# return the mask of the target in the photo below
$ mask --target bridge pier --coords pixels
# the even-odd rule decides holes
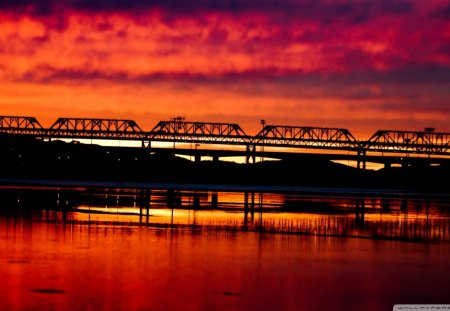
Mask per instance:
[[[201,155],[197,154],[195,156],[195,163],[197,163],[201,162]]]
[[[248,205],[248,192],[244,192],[244,211],[248,211],[249,206]]]
[[[182,199],[176,191],[172,189],[168,189],[166,194],[167,206],[171,208],[175,208],[183,206],[182,205]]]
[[[246,164],[252,163],[254,164],[256,160],[256,156],[255,154],[256,150],[256,146],[254,145],[247,145],[246,148]]]
[[[357,164],[357,168],[365,170],[366,168],[366,151],[364,150],[358,150],[357,156],[358,156]]]
[[[255,201],[255,194],[253,191],[251,194],[251,222],[254,223],[254,217]]]
[[[201,208],[200,207],[200,199],[198,195],[194,193],[193,198],[192,208],[195,209]]]
[[[356,213],[355,222],[360,228],[362,228],[364,224],[365,205],[365,199],[363,198],[361,199],[356,199],[355,209]]]
[[[149,212],[151,201],[151,191],[149,190],[141,190],[139,195],[139,199],[138,203],[140,211],[140,215],[144,214],[143,213],[143,210],[145,210],[147,218],[149,216]]]
[[[211,207],[212,209],[216,209],[218,206],[218,193],[212,193],[211,196]]]
[[[147,219],[149,216],[149,212],[151,204],[151,190],[148,190],[147,193],[148,198],[147,201],[147,206],[146,204],[147,210]]]

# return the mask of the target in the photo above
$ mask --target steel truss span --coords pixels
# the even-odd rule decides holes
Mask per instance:
[[[379,130],[369,139],[365,145],[366,151],[387,152],[414,153],[444,155],[450,155],[450,133],[442,133],[426,131],[423,132],[403,131]]]
[[[15,116],[0,116],[0,132],[5,132],[11,134],[18,134],[37,135],[42,133],[43,128],[37,119],[33,117]]]
[[[169,142],[216,144],[229,144],[245,146],[246,150],[255,151],[257,146],[265,146],[289,148],[338,150],[351,151],[363,156],[368,152],[380,153],[423,154],[430,156],[450,156],[450,133],[434,132],[434,128],[423,131],[405,131],[379,130],[367,140],[359,141],[346,129],[334,128],[274,125],[266,125],[256,136],[248,135],[238,124],[228,123],[194,122],[186,121],[182,118],[177,118],[167,121],[161,121],[150,131],[144,131],[134,120],[110,119],[75,118],[59,118],[48,128],[43,127],[36,118],[24,116],[0,116],[0,133],[15,135],[24,135],[42,138],[96,139],[119,140],[132,140],[142,142],[142,146],[150,146],[152,141]]]
[[[288,126],[266,125],[261,132],[257,134],[253,142],[261,145],[283,147],[298,147],[322,149],[360,150],[360,144],[347,129],[335,128],[309,127]]]
[[[60,118],[47,130],[47,135],[51,137],[84,138],[109,139],[120,139],[141,140],[145,139],[146,134],[135,121],[131,120],[109,119],[97,119],[75,118]]]
[[[172,120],[170,121],[160,121],[148,134],[148,139],[152,141],[172,141],[192,143],[235,144],[242,145],[251,144],[251,136],[248,136],[241,128],[238,124],[220,123],[196,122],[189,122],[178,120]]]

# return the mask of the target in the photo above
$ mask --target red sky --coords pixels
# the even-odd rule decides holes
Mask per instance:
[[[239,123],[249,135],[260,130],[259,119],[266,119],[268,124],[335,127],[348,128],[356,137],[367,138],[378,129],[421,130],[425,127],[436,127],[437,131],[450,133],[450,1],[380,0],[325,0],[289,1],[249,0],[151,1],[99,0],[45,1],[18,0],[0,2],[0,114],[35,116],[46,126],[59,117],[127,118],[136,120],[142,128],[149,130],[159,121],[183,115],[188,120]]]

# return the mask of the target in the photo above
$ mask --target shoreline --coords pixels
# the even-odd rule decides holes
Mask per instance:
[[[294,186],[282,185],[260,185],[238,184],[191,183],[163,182],[143,182],[121,181],[66,180],[19,178],[0,178],[0,187],[25,187],[78,188],[105,188],[128,189],[157,190],[177,190],[208,191],[237,192],[261,192],[284,193],[312,194],[333,195],[339,196],[344,195],[355,195],[364,196],[368,195],[395,196],[405,196],[409,197],[418,196],[423,197],[425,196],[450,198],[450,193],[423,191],[415,189],[390,189],[363,187],[359,188],[351,187],[304,186],[292,185]]]

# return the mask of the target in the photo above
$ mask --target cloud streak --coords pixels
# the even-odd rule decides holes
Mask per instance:
[[[119,12],[140,11],[160,9],[176,14],[190,14],[197,12],[225,12],[229,13],[258,12],[282,13],[289,16],[296,16],[303,19],[308,18],[317,18],[322,15],[325,19],[347,18],[354,22],[362,22],[374,16],[387,14],[398,15],[407,14],[414,10],[414,0],[381,0],[377,1],[363,0],[358,1],[350,0],[342,1],[320,0],[305,0],[301,1],[289,0],[281,0],[277,1],[269,0],[201,0],[195,1],[173,0],[136,0],[132,1],[122,0],[74,0],[70,1],[50,0],[17,0],[15,1],[1,1],[0,6],[2,10],[16,11],[22,13],[41,15],[53,14],[62,9],[68,9],[89,12]]]

